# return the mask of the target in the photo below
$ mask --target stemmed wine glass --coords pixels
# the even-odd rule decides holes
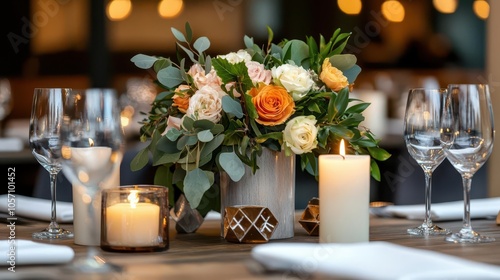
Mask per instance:
[[[404,137],[408,152],[414,158],[424,171],[425,177],[425,217],[422,225],[407,230],[408,234],[421,236],[436,235],[445,235],[451,232],[449,229],[445,229],[433,224],[431,217],[431,211],[432,173],[441,163],[446,158],[440,144],[440,126],[443,100],[446,89],[436,89],[414,88],[409,90],[404,121]]]
[[[56,182],[57,176],[61,169],[61,153],[60,130],[63,119],[63,107],[65,99],[70,90],[66,88],[35,88],[34,92],[30,122],[29,138],[30,148],[34,156],[37,160],[50,174],[51,210],[51,221],[48,227],[42,231],[33,233],[32,236],[35,239],[64,239],[73,238],[73,233],[62,228],[58,224],[56,220]]]
[[[13,106],[13,102],[11,90],[10,83],[8,79],[4,78],[0,79],[0,137],[3,137],[5,133],[4,130],[4,119],[9,115],[11,111]]]
[[[83,200],[87,206],[89,220],[87,223],[90,236],[93,232],[92,227],[100,225],[100,213],[96,213],[94,206],[100,204],[97,198],[100,193],[101,183],[106,180],[115,168],[119,168],[122,156],[123,136],[120,120],[120,112],[115,91],[111,89],[89,89],[85,90],[72,90],[67,99],[64,108],[64,120],[61,131],[62,152],[62,166],[64,174],[73,184],[82,185],[85,191]],[[94,246],[90,246],[87,251],[87,257],[79,258],[69,265],[69,269],[76,272],[91,273],[105,273],[121,271],[120,267],[106,262],[99,254],[98,249]]]
[[[470,193],[472,178],[476,172],[486,161],[492,152],[494,139],[494,125],[493,112],[490,98],[489,87],[487,84],[452,84],[448,86],[448,91],[443,111],[441,130],[441,141],[446,156],[455,169],[460,173],[463,182],[464,202],[464,212],[462,229],[458,232],[446,237],[446,241],[457,243],[472,243],[491,242],[495,240],[494,238],[481,235],[473,230],[471,225],[470,210]]]

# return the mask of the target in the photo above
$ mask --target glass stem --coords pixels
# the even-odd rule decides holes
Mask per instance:
[[[59,230],[59,226],[57,222],[56,201],[56,185],[57,173],[50,172],[50,182],[51,202],[51,221],[48,229],[50,232]]]
[[[424,224],[429,228],[433,226],[431,215],[431,203],[432,183],[432,171],[426,171],[424,172],[425,176],[425,213]]]
[[[463,226],[462,231],[466,231],[471,232],[472,230],[471,224],[470,209],[470,193],[472,178],[468,176],[463,176],[462,179],[463,183],[464,201],[464,209],[463,222]]]

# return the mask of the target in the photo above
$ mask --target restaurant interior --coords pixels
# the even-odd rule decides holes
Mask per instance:
[[[322,1],[280,0],[140,0],[24,0],[2,2],[2,33],[0,73],[1,131],[4,140],[21,139],[23,144],[1,147],[0,160],[3,170],[11,166],[16,167],[17,193],[49,198],[47,174],[34,159],[28,148],[28,127],[33,89],[38,87],[113,88],[119,93],[128,151],[121,169],[122,183],[152,183],[152,170],[133,173],[127,165],[139,145],[140,112],[146,112],[158,89],[150,72],[137,68],[130,60],[135,54],[160,55],[166,57],[175,57],[175,46],[171,26],[183,31],[186,22],[190,23],[195,36],[208,36],[212,42],[208,54],[221,54],[243,48],[243,35],[251,36],[259,45],[267,41],[267,26],[273,30],[275,38],[304,38],[308,35],[328,37],[337,27],[352,33],[345,52],[355,54],[362,71],[354,86],[352,94],[372,103],[367,112],[365,123],[380,140],[380,145],[392,154],[391,158],[379,164],[381,169],[381,181],[371,181],[370,201],[386,201],[398,204],[414,204],[423,202],[424,176],[416,162],[407,154],[402,135],[402,122],[408,89],[416,87],[444,87],[451,83],[491,83],[494,106],[500,108],[500,99],[494,96],[496,87],[495,76],[500,74],[495,63],[497,45],[488,29],[495,15],[500,15],[500,6],[494,11],[492,1],[474,0],[449,1],[445,0],[398,1],[374,0],[367,1],[339,0]],[[433,203],[463,199],[460,175],[446,161],[434,172]],[[472,190],[472,199],[500,195],[500,178],[491,169],[500,158],[494,150],[489,162],[475,175]],[[296,208],[304,208],[308,200],[319,194],[316,180],[296,167]],[[68,184],[60,173],[59,177],[58,200],[71,200]]]
[[[0,279],[463,279],[500,279],[500,154],[492,122],[500,123],[500,0],[33,0],[1,1],[0,84],[0,216]],[[191,56],[178,42],[190,37],[188,22],[194,38],[209,37],[192,43],[195,56],[203,48],[212,57],[244,49],[252,42],[264,48],[271,32],[275,42],[294,39],[287,51],[274,47],[271,62],[258,63],[263,51],[256,46],[249,52],[196,61],[205,65],[187,73],[168,64],[167,57],[182,66],[178,52]],[[337,28],[351,33],[341,55],[329,50],[322,54],[302,41],[331,37]],[[432,201],[428,193],[430,181],[412,155],[421,150],[431,166],[439,165],[432,175]],[[285,113],[272,119],[263,100],[267,92]],[[30,145],[30,116],[34,113],[41,124],[31,125],[38,143]],[[248,174],[253,159],[263,161],[260,175]],[[370,177],[374,157],[379,159],[380,181]],[[405,134],[405,115],[417,107],[408,127],[415,130]],[[277,153],[268,149],[257,155],[261,143],[286,150]],[[317,164],[318,179],[300,168]],[[251,76],[251,62],[262,70],[264,78]],[[141,142],[141,128],[158,131]],[[286,87],[287,82],[298,87],[309,84],[300,94]],[[465,108],[460,122],[453,119],[456,107]],[[455,130],[463,119],[477,127]],[[319,59],[302,68],[297,65],[316,55]],[[363,103],[348,108],[347,101],[370,103],[365,112]],[[301,157],[287,158],[285,152],[307,156],[305,165]],[[170,189],[153,185],[157,182],[177,184]],[[352,85],[349,81],[358,66],[362,69]],[[55,122],[56,137],[45,131]],[[344,135],[347,141],[348,155],[342,155]],[[57,196],[51,191],[57,171]],[[38,88],[58,88],[47,98],[47,91]],[[427,126],[433,117],[445,120]],[[36,100],[49,100],[38,108]],[[294,145],[307,137],[306,145]],[[146,116],[155,123],[147,127]],[[51,177],[42,165],[54,171]],[[54,166],[49,162],[58,152]],[[199,85],[201,79],[214,81]],[[157,96],[164,104],[153,103]]]

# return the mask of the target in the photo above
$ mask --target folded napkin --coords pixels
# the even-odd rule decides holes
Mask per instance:
[[[395,217],[399,217],[409,219],[415,219],[417,220],[424,219],[425,213],[425,206],[423,205],[392,205],[381,207],[371,208],[371,213],[378,216]],[[434,203],[431,206],[431,213],[433,221],[454,220],[460,220],[463,218],[464,208],[464,201],[452,201],[454,202]],[[471,200],[470,209],[471,218],[494,218],[499,213],[500,207],[500,197],[493,197],[495,198],[473,199]]]
[[[66,263],[72,260],[75,254],[72,248],[68,246],[34,242],[29,240],[11,239],[13,240],[0,240],[0,264],[4,266],[12,266],[42,264],[59,264]]]
[[[13,207],[14,212],[15,216],[30,218],[40,220],[50,221],[51,217],[51,201],[44,199],[25,196],[16,194],[14,198],[15,198],[15,207]],[[63,202],[57,201],[56,206],[57,222],[73,222],[73,207],[72,203],[68,202]],[[0,195],[0,212],[8,213],[9,209],[9,205],[7,202],[8,196],[8,194]]]
[[[300,276],[306,276],[313,273],[318,275],[322,275],[353,279],[449,279],[500,279],[500,267],[467,260],[461,258],[431,251],[406,247],[386,242],[378,241],[374,242],[342,244],[294,243],[270,243],[258,245],[252,249],[252,257],[269,270],[292,272]]]
[[[22,151],[24,147],[24,143],[23,142],[20,138],[15,138],[12,137],[8,138],[0,138],[0,152],[5,152]]]

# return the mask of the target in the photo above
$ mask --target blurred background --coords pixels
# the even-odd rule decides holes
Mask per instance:
[[[352,32],[346,52],[355,54],[363,70],[356,81],[354,95],[372,103],[366,115],[366,124],[381,140],[381,145],[393,154],[389,160],[380,164],[382,175],[381,182],[372,181],[371,199],[389,201],[399,204],[423,203],[424,176],[422,170],[406,152],[402,136],[402,117],[406,100],[406,93],[410,87],[445,87],[450,83],[492,83],[496,73],[492,62],[497,53],[491,50],[496,43],[488,40],[494,14],[500,15],[500,8],[490,1],[479,0],[260,0],[2,0],[2,37],[0,53],[0,119],[1,123],[0,160],[3,170],[12,167],[16,168],[17,193],[21,194],[43,196],[49,190],[35,186],[44,174],[26,146],[32,95],[34,87],[113,87],[120,94],[123,122],[129,141],[130,155],[137,148],[140,111],[148,111],[149,105],[158,90],[152,82],[154,77],[147,71],[136,68],[129,59],[138,53],[175,58],[175,41],[170,30],[171,26],[183,31],[185,23],[189,22],[194,32],[194,37],[208,36],[212,43],[208,53],[213,55],[227,53],[244,47],[243,36],[248,35],[261,45],[266,43],[268,25],[274,31],[275,40],[324,36],[328,38],[338,26],[345,32]],[[446,161],[434,172],[434,202],[462,199],[461,179],[455,170]],[[473,197],[499,196],[500,191],[490,169],[496,154],[476,175],[473,184]],[[297,207],[302,209],[310,198],[317,195],[317,182],[297,169]],[[152,182],[151,174],[146,172],[140,176],[131,176],[140,183]],[[130,173],[128,166],[122,166],[121,174]],[[62,194],[60,200],[67,200],[66,195]]]

